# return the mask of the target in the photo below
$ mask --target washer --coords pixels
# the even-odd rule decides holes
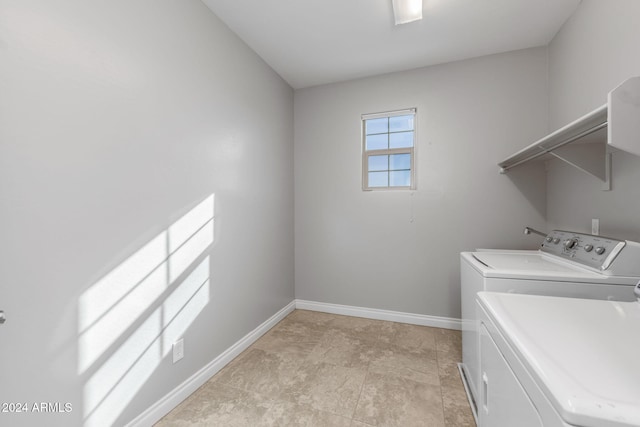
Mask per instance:
[[[640,426],[640,371],[635,367],[640,356],[640,340],[634,339],[640,329],[640,303],[482,292],[478,296],[477,306],[480,325],[481,384],[479,390],[479,427],[631,427]]]
[[[538,251],[493,250],[461,253],[461,284],[463,359],[460,368],[472,409],[477,418],[478,383],[480,385],[479,356],[479,326],[476,314],[476,297],[478,292],[488,291],[619,301],[635,301],[633,288],[640,278],[640,243],[592,235],[558,230],[554,230],[545,237]]]

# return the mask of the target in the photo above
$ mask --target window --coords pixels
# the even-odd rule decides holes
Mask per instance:
[[[415,135],[415,109],[398,111],[362,115],[363,179],[363,190],[392,189],[415,189],[415,164],[414,157]]]

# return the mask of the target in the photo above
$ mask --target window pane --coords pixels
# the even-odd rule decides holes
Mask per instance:
[[[379,134],[377,135],[366,135],[366,150],[388,149],[388,134]]]
[[[383,118],[366,120],[365,122],[366,134],[369,135],[369,134],[384,133],[388,132],[388,123],[389,119],[385,117]]]
[[[390,179],[390,186],[394,187],[403,186],[409,187],[411,184],[411,175],[410,171],[389,171]]]
[[[368,172],[368,187],[388,187],[388,172]]]
[[[384,155],[379,156],[368,156],[368,171],[384,171],[388,170],[388,157],[390,156]]]
[[[413,130],[409,132],[405,132],[395,133],[390,134],[390,148],[407,148],[413,146],[413,139],[414,135]]]
[[[389,167],[390,170],[409,170],[411,166],[411,154],[396,154],[390,156]],[[377,157],[383,157],[381,156],[374,156]]]
[[[414,130],[414,116],[412,113],[411,115],[397,116],[389,118],[389,124],[390,132],[407,131]]]

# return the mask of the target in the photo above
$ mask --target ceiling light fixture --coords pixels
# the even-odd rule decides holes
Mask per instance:
[[[395,17],[395,25],[410,23],[411,22],[422,19],[422,0],[392,0],[394,13]]]

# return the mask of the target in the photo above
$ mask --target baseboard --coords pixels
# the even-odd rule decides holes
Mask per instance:
[[[301,309],[315,311],[380,320],[384,320],[446,329],[461,330],[461,319],[425,315],[384,310],[319,302],[310,301],[295,299],[295,305],[296,309]]]
[[[137,417],[127,424],[126,427],[146,427],[151,426],[167,414],[185,399],[205,383],[226,365],[259,338],[296,308],[296,301],[294,300],[222,353],[208,364],[197,372],[184,382],[162,398]]]

